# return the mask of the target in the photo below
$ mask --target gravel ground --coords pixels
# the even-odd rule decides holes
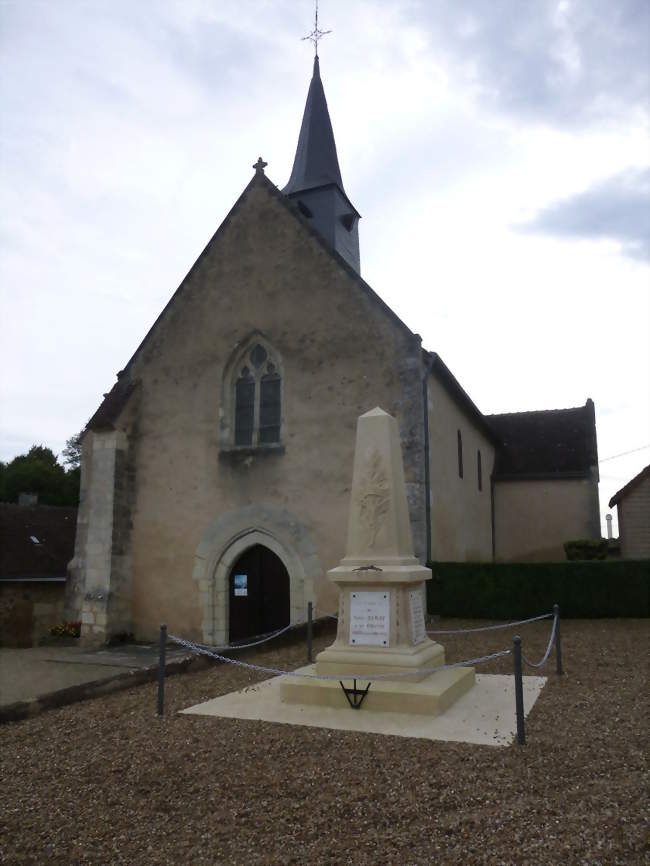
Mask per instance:
[[[354,864],[408,866],[428,864],[542,864],[607,866],[649,863],[647,799],[647,620],[563,621],[562,626],[565,677],[555,677],[552,660],[544,671],[550,678],[527,721],[527,745],[496,748],[177,714],[178,710],[253,682],[255,677],[239,668],[218,666],[168,679],[165,718],[156,718],[154,683],[53,711],[0,728],[0,862],[7,864],[152,864],[260,864],[274,866],[289,864]],[[511,646],[511,631],[444,638],[449,662]],[[525,654],[536,660],[544,651],[551,623],[547,621],[521,627]],[[256,655],[255,663],[293,667],[304,663],[304,646],[292,646]],[[510,657],[479,667],[481,673],[510,673]],[[468,621],[446,620],[441,629],[477,625]],[[317,640],[318,649],[331,643],[330,636]]]

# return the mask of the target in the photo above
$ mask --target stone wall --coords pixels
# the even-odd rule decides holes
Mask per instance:
[[[88,494],[92,470],[93,433],[88,431],[83,437],[81,452],[79,504],[77,514],[74,554],[68,565],[68,578],[65,591],[65,618],[69,621],[80,621],[86,578],[86,552],[88,537],[89,503]]]
[[[357,416],[377,406],[396,416],[400,425],[417,554],[425,555],[424,510],[422,376],[419,340],[280,203],[264,181],[251,187],[237,209],[204,252],[124,372],[125,376],[140,383],[137,414],[115,422],[125,448],[115,446],[106,466],[93,453],[88,494],[88,528],[84,554],[86,634],[99,629],[105,603],[108,633],[122,627],[127,606],[132,615],[132,629],[138,638],[155,639],[161,621],[183,636],[202,639],[206,631],[206,606],[217,604],[213,572],[196,579],[196,554],[214,522],[253,507],[296,516],[312,540],[321,574],[312,574],[310,565],[301,564],[317,607],[333,611],[337,594],[324,575],[344,555]],[[256,331],[281,359],[284,391],[281,447],[238,450],[224,445],[224,376],[232,359]],[[285,527],[249,526],[248,531],[270,532],[279,548],[296,533],[290,516]],[[123,451],[128,485],[120,489],[121,460],[116,451]],[[111,606],[118,593],[123,601],[120,612]],[[294,620],[305,615],[291,604]],[[92,556],[102,558],[101,569],[93,565]],[[118,510],[126,521],[119,530]]]
[[[81,638],[84,645],[102,644],[114,634],[127,634],[132,632],[129,559],[130,509],[133,493],[134,470],[128,458],[128,440],[124,431],[90,431],[85,435],[82,456],[82,490],[79,510],[75,555],[69,566],[70,586],[66,596],[66,612],[71,619],[78,619],[82,622]]]
[[[437,561],[490,561],[492,557],[492,515],[490,481],[494,463],[495,451],[494,446],[473,420],[452,398],[446,388],[431,374],[428,379],[428,404],[430,459],[432,560]],[[459,476],[458,446],[458,430],[462,436],[463,456],[463,478]],[[480,490],[478,482],[478,450],[481,450],[482,484]]]
[[[37,646],[43,638],[48,637],[50,628],[64,621],[64,600],[65,582],[24,580],[20,581],[12,581],[2,580],[0,584],[0,646],[21,647]]]
[[[398,369],[402,394],[398,403],[394,405],[394,409],[399,412],[400,437],[415,556],[425,565],[427,554],[425,455],[425,430],[423,386],[424,369],[422,361],[421,338],[416,334],[408,346],[403,358],[399,360]]]
[[[619,535],[621,546],[621,555],[625,558],[639,559],[650,558],[650,477],[644,477],[621,498],[617,505],[619,526]]]
[[[496,559],[500,561],[563,561],[566,557],[563,545],[568,540],[600,537],[597,482],[595,477],[589,479],[500,481],[495,484],[495,517]]]
[[[111,549],[111,573],[109,603],[109,618],[112,636],[118,635],[123,636],[133,633],[133,620],[131,606],[130,538],[131,534],[131,505],[134,494],[136,472],[133,447],[128,442],[123,442],[125,447],[117,449],[115,458],[112,548]]]

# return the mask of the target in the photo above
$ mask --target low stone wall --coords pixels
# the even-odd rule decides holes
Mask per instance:
[[[13,647],[26,647],[37,646],[43,638],[48,637],[50,628],[63,621],[65,581],[46,581],[25,580],[21,581],[0,581],[0,646]]]

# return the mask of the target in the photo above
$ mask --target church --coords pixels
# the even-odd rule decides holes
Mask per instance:
[[[377,405],[396,417],[399,426],[415,552],[420,561],[536,561],[564,559],[564,540],[600,537],[596,432],[593,401],[576,408],[484,416],[449,369],[361,278],[358,212],[345,190],[316,54],[291,176],[281,191],[266,175],[263,159],[256,161],[252,178],[104,398],[84,431],[80,499],[74,557],[69,566],[66,617],[82,621],[82,640],[91,646],[127,633],[143,640],[154,640],[162,621],[177,635],[220,646],[304,620],[307,602],[313,601],[317,616],[336,610],[336,593],[325,574],[344,554],[357,417]]]

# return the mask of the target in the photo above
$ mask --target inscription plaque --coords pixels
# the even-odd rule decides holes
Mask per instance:
[[[350,621],[349,644],[356,645],[389,646],[390,618],[390,592],[386,591],[373,592],[365,591],[363,592],[351,592],[350,597]]]
[[[409,592],[412,643],[415,645],[426,639],[426,633],[424,613],[422,597],[422,592],[418,590]]]

